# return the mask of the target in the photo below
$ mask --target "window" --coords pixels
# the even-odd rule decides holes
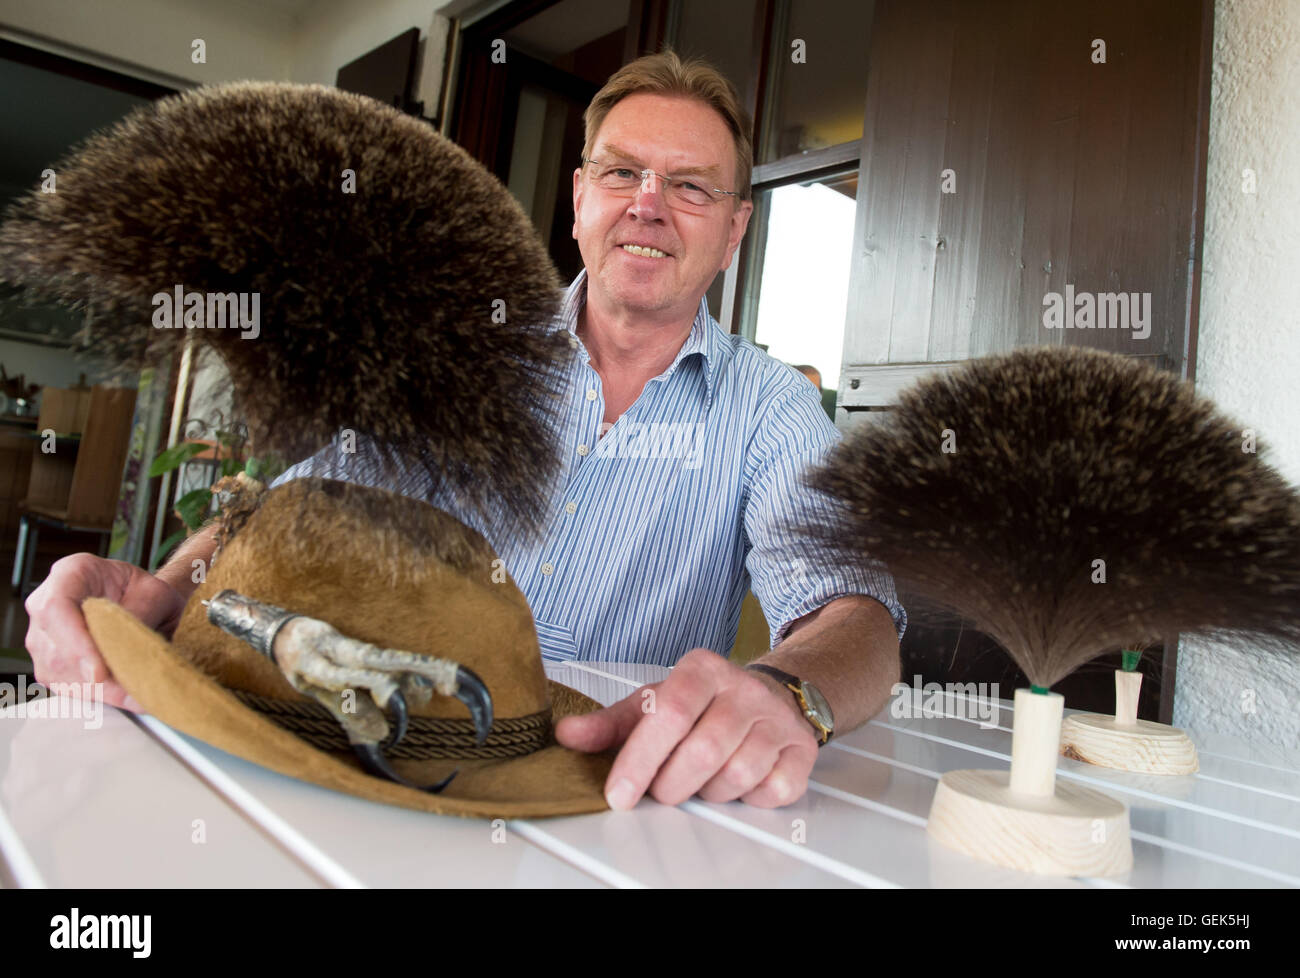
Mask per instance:
[[[720,276],[709,294],[710,308],[726,328],[747,337],[790,365],[815,367],[832,414],[840,372],[851,257],[873,3],[856,0],[731,0],[717,4],[678,3],[675,24],[670,17],[669,41],[680,54],[704,56],[731,79],[755,120],[754,212],[749,231],[731,270]]]

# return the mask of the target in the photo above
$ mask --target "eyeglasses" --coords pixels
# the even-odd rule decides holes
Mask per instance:
[[[621,197],[632,197],[652,176],[664,181],[664,192],[669,203],[689,209],[702,210],[718,202],[720,198],[713,195],[722,195],[740,198],[739,192],[704,187],[693,178],[667,176],[647,168],[639,168],[624,162],[605,163],[589,158],[582,158],[583,165],[593,164],[594,183],[609,195]]]

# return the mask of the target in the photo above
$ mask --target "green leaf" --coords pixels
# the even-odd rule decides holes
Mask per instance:
[[[187,530],[179,530],[162,541],[155,552],[150,564],[149,571],[154,572],[173,548],[186,538]]]
[[[200,528],[212,502],[212,494],[208,488],[194,489],[182,496],[175,504],[175,510],[190,530],[196,530]]]
[[[182,442],[165,450],[157,455],[151,464],[148,473],[150,477],[155,477],[178,468],[183,464],[210,447],[204,443],[196,442]]]
[[[246,464],[244,470],[249,477],[255,479],[259,479],[264,466],[261,460],[256,457],[251,457]]]
[[[222,460],[221,465],[221,476],[234,476],[239,470],[239,464],[237,460],[232,458],[227,458]]]

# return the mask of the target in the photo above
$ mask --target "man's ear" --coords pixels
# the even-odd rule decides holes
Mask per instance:
[[[573,179],[573,198],[574,220],[571,235],[576,240],[578,236],[577,225],[577,217],[580,211],[582,195],[585,188],[581,180],[582,172],[581,167],[574,170]]]
[[[744,236],[753,210],[753,201],[743,201],[735,209],[731,218],[727,250],[719,270],[726,270],[730,266],[736,250]]]

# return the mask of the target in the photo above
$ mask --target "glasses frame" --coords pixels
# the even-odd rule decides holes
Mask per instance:
[[[653,175],[663,181],[666,190],[676,184],[688,182],[688,178],[673,178],[648,168],[639,168],[640,178],[643,184],[648,175]],[[710,194],[720,194],[730,196],[740,200],[741,196],[739,192],[726,190],[719,188],[700,187]],[[583,169],[589,163],[600,166],[602,161],[592,158],[581,157]],[[711,206],[721,201],[717,198],[710,196],[707,206]],[[636,165],[629,165],[624,168],[638,172]]]

